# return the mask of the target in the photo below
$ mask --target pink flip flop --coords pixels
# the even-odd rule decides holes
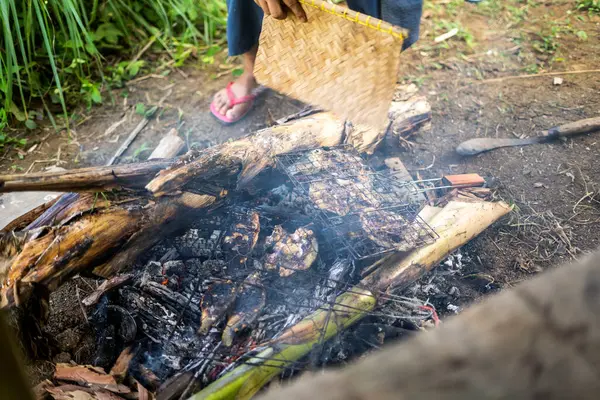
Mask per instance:
[[[225,125],[230,125],[235,123],[239,121],[243,118],[249,113],[253,106],[254,101],[259,93],[259,90],[255,90],[252,94],[240,97],[236,97],[231,88],[234,82],[229,82],[226,87],[226,91],[229,101],[231,107],[241,104],[246,103],[250,103],[250,105],[244,113],[234,119],[229,118],[225,115],[220,114],[216,108],[216,107],[213,101],[210,105],[210,110],[213,115],[220,121]]]

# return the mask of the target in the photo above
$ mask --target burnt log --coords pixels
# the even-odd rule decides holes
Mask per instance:
[[[160,171],[173,164],[175,160],[167,159],[160,159],[145,162],[112,166],[91,167],[62,172],[53,172],[25,174],[0,175],[0,192],[33,191],[87,191],[108,190],[121,187],[141,189]]]

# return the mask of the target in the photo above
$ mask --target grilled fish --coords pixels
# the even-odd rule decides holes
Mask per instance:
[[[222,248],[228,261],[235,260],[241,264],[245,263],[246,259],[250,255],[254,248],[258,239],[260,230],[260,222],[259,215],[255,210],[237,215],[236,219],[226,232],[223,241]]]
[[[238,334],[252,325],[260,315],[266,303],[266,290],[260,285],[261,277],[261,273],[257,271],[247,277],[244,282],[238,290],[236,299],[232,314],[228,319],[226,326],[222,334],[222,341],[225,346],[231,346],[234,340]]]
[[[339,178],[314,182],[309,185],[309,197],[316,206],[322,210],[331,212],[341,216],[344,216],[352,212],[368,208],[379,207],[379,201],[373,193],[371,182],[367,175],[360,175],[347,179],[343,179]]]
[[[319,148],[306,152],[302,157],[298,159],[290,166],[287,169],[288,174],[298,177],[303,176],[313,176],[325,172],[334,176],[342,177],[350,175],[354,175],[364,168],[364,164],[361,158],[354,153],[343,149],[329,149],[327,150]]]
[[[419,240],[419,228],[415,228],[414,223],[399,214],[391,211],[381,210],[379,211],[367,212],[360,214],[360,219],[362,227],[369,239],[384,249],[394,249],[398,251],[408,251],[416,248]]]
[[[302,227],[297,229],[293,234],[289,234],[278,224],[274,229],[272,234],[266,240],[266,246],[270,249],[264,260],[264,267],[268,270],[274,270],[278,271],[281,277],[288,277],[298,270],[305,270],[309,269],[317,257],[318,251],[318,243],[313,231]]]

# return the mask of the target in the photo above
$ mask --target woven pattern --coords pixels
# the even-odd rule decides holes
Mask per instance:
[[[259,48],[254,72],[259,82],[280,92],[310,104],[332,111],[341,117],[358,124],[366,124],[376,128],[383,128],[387,123],[387,112],[395,91],[403,33],[401,29],[381,21],[352,11],[346,8],[315,0],[302,2],[308,18],[308,23],[300,22],[291,12],[283,22],[265,16],[259,43]]]

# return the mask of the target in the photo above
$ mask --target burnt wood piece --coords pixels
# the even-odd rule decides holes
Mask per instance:
[[[67,171],[25,174],[0,175],[0,192],[31,191],[83,191],[106,190],[117,187],[125,187],[135,189],[142,189],[157,173],[174,164],[175,160],[167,160],[162,159],[145,162],[101,167],[91,167]]]

